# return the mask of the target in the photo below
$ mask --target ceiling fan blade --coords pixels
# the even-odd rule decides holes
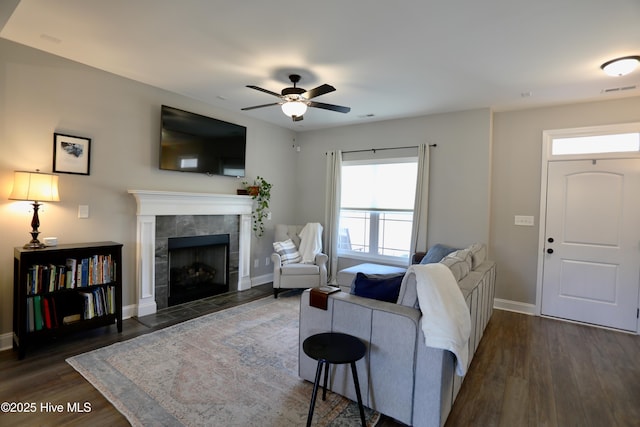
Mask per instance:
[[[281,98],[281,95],[272,91],[252,85],[247,85],[246,87],[254,89],[271,95]]]
[[[294,122],[301,121],[303,120],[303,116],[302,115],[300,116],[294,116],[296,115],[292,116],[292,118]]]
[[[319,86],[304,93],[301,95],[308,99],[308,100],[321,95],[332,92],[336,90],[333,86],[326,84],[322,84],[324,85]]]
[[[272,106],[281,104],[277,102],[276,103],[272,103],[260,105],[249,107],[241,108],[242,111],[245,111],[255,109]]]
[[[334,111],[343,113],[347,113],[350,112],[351,108],[347,107],[330,104],[315,102],[312,101],[308,103],[308,107],[312,107],[319,108]]]

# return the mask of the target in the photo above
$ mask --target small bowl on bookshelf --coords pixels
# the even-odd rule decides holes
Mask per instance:
[[[58,238],[56,237],[45,237],[43,240],[44,244],[48,247],[53,247],[57,246],[58,242]]]

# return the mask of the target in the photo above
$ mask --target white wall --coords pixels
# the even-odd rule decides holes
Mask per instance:
[[[294,134],[289,130],[250,119],[239,113],[214,108],[201,102],[151,87],[0,39],[0,147],[3,154],[0,159],[0,336],[12,331],[13,248],[30,240],[31,205],[6,199],[11,191],[14,170],[40,170],[51,173],[53,153],[53,133],[58,132],[92,138],[90,176],[60,174],[59,181],[61,202],[45,204],[40,215],[42,237],[57,236],[60,243],[67,243],[111,240],[123,243],[123,304],[135,304],[135,264],[136,204],[128,189],[147,189],[234,194],[241,181],[235,178],[218,177],[158,170],[158,154],[160,123],[160,105],[165,104],[246,126],[248,130],[247,153],[247,177],[264,176],[273,184],[272,199],[273,220],[267,224],[270,228],[263,239],[252,240],[252,259],[262,260],[260,268],[252,270],[252,277],[272,272],[272,266],[264,266],[264,260],[272,251],[272,223],[294,221],[294,185],[287,170],[295,161],[295,152],[291,147]],[[77,219],[78,204],[90,205],[90,219]]]
[[[585,103],[498,113],[494,114],[493,162],[490,251],[497,264],[496,298],[535,305],[537,272],[539,224],[542,142],[542,131],[547,130],[625,123],[640,121],[640,96],[617,100]],[[530,215],[535,217],[535,227],[513,226],[514,215]]]

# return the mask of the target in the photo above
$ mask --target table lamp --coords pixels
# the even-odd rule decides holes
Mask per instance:
[[[14,178],[13,189],[9,197],[10,200],[32,201],[33,209],[33,217],[31,223],[32,230],[30,233],[33,239],[23,247],[26,249],[40,249],[46,246],[37,239],[39,233],[38,228],[40,224],[38,215],[38,211],[42,201],[48,202],[53,201],[59,201],[58,184],[58,176],[46,173],[41,173],[37,169],[35,172],[19,171],[14,171]]]

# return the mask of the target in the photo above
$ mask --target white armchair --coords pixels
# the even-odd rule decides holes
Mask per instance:
[[[322,252],[315,255],[315,259],[313,263],[308,263],[296,262],[283,264],[281,257],[276,251],[270,256],[274,267],[273,282],[274,298],[277,298],[278,293],[283,289],[289,289],[318,287],[327,283],[327,268],[328,256]],[[275,225],[274,242],[283,242],[289,239],[293,242],[296,248],[300,248],[300,233],[304,226],[298,225]]]

